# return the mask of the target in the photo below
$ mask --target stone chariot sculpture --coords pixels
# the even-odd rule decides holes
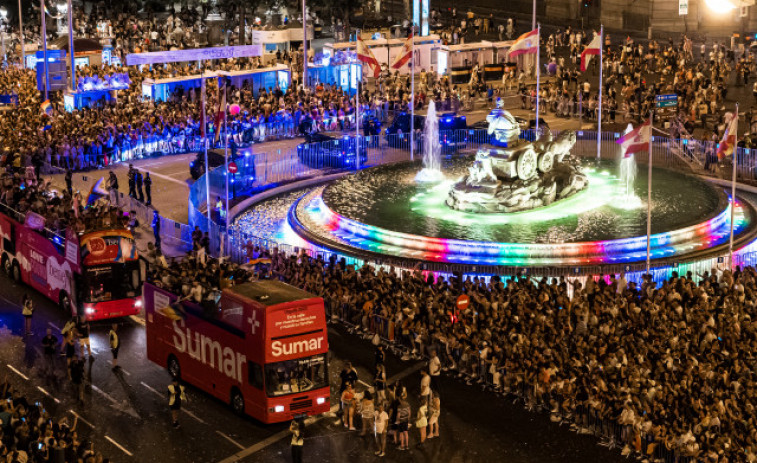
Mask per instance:
[[[489,143],[478,150],[473,165],[468,168],[468,173],[453,185],[446,201],[448,206],[459,211],[482,213],[503,213],[524,211],[548,205],[571,196],[585,189],[588,185],[588,180],[581,170],[579,161],[569,153],[576,142],[576,134],[572,131],[564,131],[554,139],[548,130],[533,143],[520,140],[520,127],[511,114],[502,108],[502,101],[498,100],[498,107],[487,116]]]

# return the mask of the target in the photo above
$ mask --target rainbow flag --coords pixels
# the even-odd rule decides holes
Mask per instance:
[[[41,105],[40,110],[41,110],[41,114],[50,117],[52,117],[53,108],[49,100],[45,100]]]

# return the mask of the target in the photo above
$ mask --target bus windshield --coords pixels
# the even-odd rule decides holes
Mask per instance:
[[[276,397],[291,394],[304,392],[329,386],[328,385],[327,363],[324,353],[310,357],[268,364],[265,366],[266,374],[266,389],[268,397]]]
[[[93,303],[137,297],[141,284],[139,261],[135,261],[122,264],[104,265],[86,268],[84,275],[84,302]]]

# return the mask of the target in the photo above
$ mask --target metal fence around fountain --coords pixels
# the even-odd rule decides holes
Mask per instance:
[[[378,135],[362,137],[360,162],[333,163],[334,142],[303,144],[296,148],[251,154],[237,161],[239,171],[229,178],[230,195],[242,195],[309,178],[317,178],[334,172],[344,172],[401,162],[420,161],[425,141],[423,134],[419,132],[413,141],[415,155],[411,154],[409,134]],[[511,267],[456,264],[440,262],[415,262],[389,256],[378,258],[345,257],[348,263],[359,265],[366,262],[381,266],[404,268],[415,268],[439,274],[478,274],[507,276],[522,273],[546,276],[572,275],[576,277],[625,272],[629,281],[640,281],[646,263],[626,263],[568,267]],[[716,155],[717,143],[686,140],[675,140],[655,135],[652,142],[652,162],[654,166],[678,169],[687,169],[697,174],[730,179],[731,167],[718,165]],[[439,132],[443,156],[447,159],[474,155],[477,149],[489,139],[486,129]],[[281,250],[294,253],[305,252],[315,257],[319,253],[327,259],[331,251],[302,249],[258,235],[253,231],[232,230],[225,254],[229,254],[234,261],[242,262],[246,259],[241,247],[248,242],[268,248],[276,246]],[[200,177],[190,188],[189,214],[190,228],[195,225],[210,232],[212,247],[216,253],[220,250],[221,237],[225,232],[221,226],[207,219],[204,209],[206,194],[204,177]],[[684,263],[678,259],[655,260],[653,274],[661,278],[672,271],[702,273],[724,263],[724,255]],[[754,181],[757,176],[757,161],[754,150],[737,148],[737,180],[744,182]],[[597,158],[597,131],[578,131],[573,154],[586,158]],[[617,132],[602,132],[599,142],[600,154],[599,159],[606,161],[617,160],[621,155],[620,146],[616,142],[621,135]],[[226,175],[223,166],[210,172],[211,201],[225,196]],[[733,262],[755,263],[754,255],[748,258],[736,257]],[[645,165],[650,157],[644,153],[637,157],[637,163]],[[524,131],[521,138],[533,140],[535,136],[533,131]],[[346,136],[347,147],[355,148],[355,137]],[[346,149],[344,155],[349,158],[350,154]],[[560,132],[552,131],[555,137]]]

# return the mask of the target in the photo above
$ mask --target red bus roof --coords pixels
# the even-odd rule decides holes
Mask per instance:
[[[277,280],[260,280],[260,281],[245,283],[231,287],[230,291],[235,294],[246,298],[266,307],[287,303],[308,300],[316,298],[317,296]]]

